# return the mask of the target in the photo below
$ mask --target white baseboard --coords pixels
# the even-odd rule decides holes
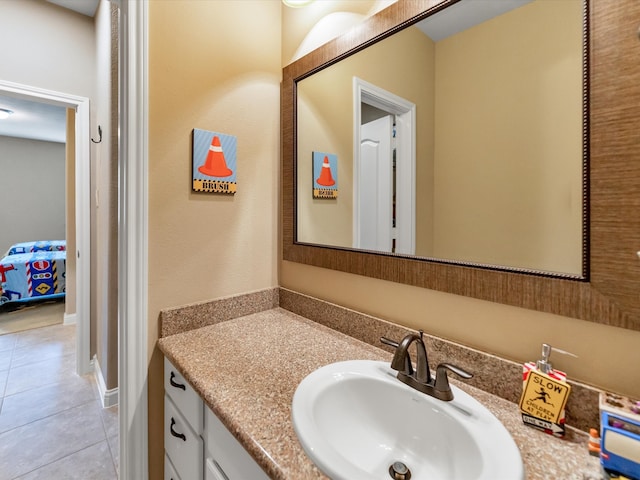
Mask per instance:
[[[118,404],[118,388],[107,390],[106,385],[98,360],[95,355],[92,362],[94,365],[94,374],[99,392],[100,399],[102,404],[103,408],[107,408]]]
[[[70,314],[64,313],[63,320],[63,325],[71,325],[76,324],[76,322],[77,314],[75,313]]]

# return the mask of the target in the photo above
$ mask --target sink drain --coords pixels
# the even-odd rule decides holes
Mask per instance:
[[[411,477],[411,473],[408,467],[402,462],[396,461],[389,467],[389,473],[391,477],[395,480],[409,480]]]

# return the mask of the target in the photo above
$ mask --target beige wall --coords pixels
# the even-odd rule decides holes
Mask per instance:
[[[95,78],[94,73],[94,38],[93,19],[41,0],[1,0],[0,5],[0,18],[3,22],[0,31],[0,45],[12,47],[0,49],[0,76],[3,80],[91,98],[93,94]]]
[[[436,89],[435,190],[434,257],[577,274],[582,272],[582,0],[566,0],[561,2],[536,1],[436,43]]]
[[[283,261],[280,266],[280,285],[414,328],[422,328],[427,332],[519,362],[534,360],[539,356],[541,343],[546,342],[579,355],[579,360],[555,354],[552,359],[555,366],[567,371],[570,378],[636,397],[640,396],[640,388],[636,367],[640,362],[640,332],[633,331],[449,294]],[[289,38],[285,34],[289,28],[284,17],[283,41]],[[295,47],[290,47],[287,51],[295,51]],[[283,57],[283,66],[288,61]]]
[[[280,47],[281,3],[269,1],[181,1],[149,2],[149,193],[148,256],[149,270],[149,410],[150,478],[161,478],[163,458],[162,445],[162,356],[155,346],[158,335],[158,316],[161,309],[259,289],[277,286],[279,151]],[[191,192],[192,152],[192,132],[196,128],[237,136],[237,193],[233,196]]]
[[[281,56],[283,66],[288,64],[297,59],[321,45],[345,32],[368,16],[383,9],[398,0],[322,0],[313,2],[303,8],[282,8],[282,51]]]
[[[305,125],[305,129],[300,131],[298,137],[298,158],[297,183],[299,187],[297,199],[298,224],[297,237],[300,242],[316,243],[328,245],[348,246],[352,244],[351,212],[353,203],[352,174],[351,160],[352,156],[351,113],[352,106],[339,101],[331,104],[337,108],[325,110],[324,113],[330,113],[329,117],[325,117],[322,112],[322,101],[316,103],[312,100],[325,99],[325,95],[317,95],[317,86],[327,85],[313,81],[311,85],[301,85],[298,97],[298,112],[300,124]],[[313,181],[312,152],[323,152],[337,155],[337,171],[332,173],[334,178],[338,183],[338,198],[326,199],[316,199],[312,197]],[[345,95],[348,84],[348,78],[338,87],[339,82],[331,79],[329,84]]]
[[[65,240],[65,144],[12,137],[0,136],[0,219],[3,226],[0,230],[0,256],[4,255],[11,245],[18,242],[41,240]]]

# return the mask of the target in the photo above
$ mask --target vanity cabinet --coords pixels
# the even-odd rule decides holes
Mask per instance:
[[[165,472],[165,480],[186,480],[203,478],[204,447],[203,432],[204,427],[203,418],[204,403],[195,391],[169,361],[165,357],[164,390],[165,388],[164,407],[165,411],[164,418]],[[171,468],[166,468],[167,463]],[[177,478],[172,477],[177,474]]]
[[[207,474],[204,480],[269,480],[269,478],[253,459],[210,409],[205,408],[205,437],[207,464]],[[212,471],[216,468],[226,476],[215,476],[217,472]]]
[[[165,458],[164,465],[164,480],[181,480],[176,471],[167,454],[165,453],[164,460]]]
[[[218,418],[204,403],[202,399],[172,364],[165,357],[164,372],[165,406],[164,424],[165,460],[165,480],[268,480],[270,479]]]

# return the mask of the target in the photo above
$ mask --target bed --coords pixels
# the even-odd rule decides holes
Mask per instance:
[[[9,253],[13,251],[22,252],[22,248],[30,249],[24,244],[15,244],[9,250],[8,254],[0,260],[0,305],[9,302],[25,302],[63,297],[65,293],[66,281],[66,251],[63,244],[51,245],[51,249],[38,249],[21,253]],[[29,244],[43,244],[48,242],[25,242]]]
[[[42,251],[66,251],[66,240],[42,240],[38,241],[24,242],[13,244],[5,255],[10,255],[24,253],[28,253]]]

